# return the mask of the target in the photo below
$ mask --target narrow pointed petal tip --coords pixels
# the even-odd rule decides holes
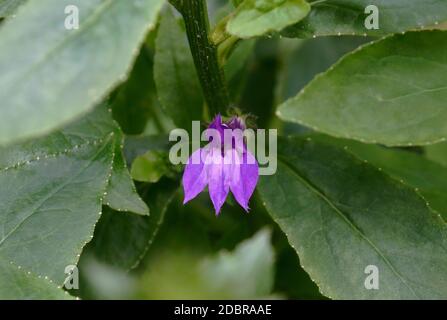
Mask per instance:
[[[259,169],[258,164],[254,156],[247,150],[241,156],[237,151],[233,151],[233,157],[239,157],[236,163],[232,167],[229,184],[230,184],[230,189],[236,200],[247,213],[249,211],[249,207],[248,203],[256,187],[258,181],[259,175]]]
[[[220,114],[218,114],[209,125],[208,128],[210,129],[214,129],[218,130],[218,131],[223,133],[223,131],[225,128],[227,126],[222,123],[222,118]]]
[[[202,160],[202,155],[206,153],[206,150],[199,149],[193,153],[189,159],[184,171],[182,182],[183,187],[184,191],[184,199],[183,204],[185,204],[189,201],[196,197],[199,193],[203,191],[207,184],[207,175],[204,163]]]
[[[228,174],[226,169],[228,165],[225,164],[220,148],[213,148],[209,156],[211,158],[209,164],[206,164],[207,168],[208,176],[208,186],[209,194],[217,215],[219,213],[228,195],[229,191],[229,186],[227,178]]]

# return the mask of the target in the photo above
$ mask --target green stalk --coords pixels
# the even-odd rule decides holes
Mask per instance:
[[[186,30],[191,51],[204,95],[206,101],[212,116],[218,113],[225,113],[230,104],[229,94],[225,82],[224,73],[219,64],[217,46],[211,40],[209,34],[210,29],[206,4],[206,0],[169,0],[173,4],[182,15],[185,22]]]

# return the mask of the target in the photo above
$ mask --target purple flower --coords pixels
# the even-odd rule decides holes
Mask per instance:
[[[249,210],[248,204],[249,200],[255,189],[258,179],[258,164],[254,156],[248,151],[243,137],[244,123],[240,118],[234,117],[226,123],[222,123],[221,115],[217,115],[204,134],[210,142],[204,147],[197,150],[191,155],[186,166],[183,177],[184,199],[184,204],[194,198],[208,185],[209,193],[217,215],[225,201],[230,190],[233,193],[234,197],[239,204],[247,211]]]

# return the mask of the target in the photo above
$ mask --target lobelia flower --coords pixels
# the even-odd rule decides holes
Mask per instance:
[[[243,136],[243,130],[245,130],[245,125],[242,119],[234,117],[226,123],[222,123],[221,115],[217,115],[206,131],[205,135],[209,142],[206,146],[195,151],[188,160],[183,176],[184,200],[184,204],[194,198],[208,186],[209,194],[215,209],[217,216],[230,191],[238,203],[247,211],[249,210],[248,204],[249,200],[255,189],[258,179],[258,164],[255,158],[247,149]]]

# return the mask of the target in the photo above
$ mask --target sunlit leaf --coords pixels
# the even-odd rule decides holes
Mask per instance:
[[[447,3],[443,0],[346,0],[342,1],[338,0],[315,0],[311,2],[312,8],[311,13],[301,22],[285,30],[284,35],[291,37],[304,37],[338,35],[363,35],[380,36],[392,33],[399,33],[410,30],[431,27],[435,27],[442,22],[447,21]],[[365,21],[374,12],[369,10],[365,13],[365,9],[372,5],[376,6],[378,15],[378,29],[365,27]]]
[[[303,19],[310,12],[310,6],[306,1],[302,0],[246,0],[238,6],[234,15],[229,21],[227,25],[227,31],[231,34],[243,38],[248,38],[262,35],[274,31],[279,31],[286,27]]]
[[[164,0],[130,0],[126,1],[100,0],[41,0],[26,2],[15,19],[7,20],[0,30],[0,41],[2,48],[0,52],[0,99],[2,103],[0,107],[0,144],[45,133],[66,123],[93,108],[115,85],[124,80],[148,29],[154,26],[156,16]],[[80,17],[79,29],[68,29],[64,28],[65,8],[69,5],[78,7]]]

